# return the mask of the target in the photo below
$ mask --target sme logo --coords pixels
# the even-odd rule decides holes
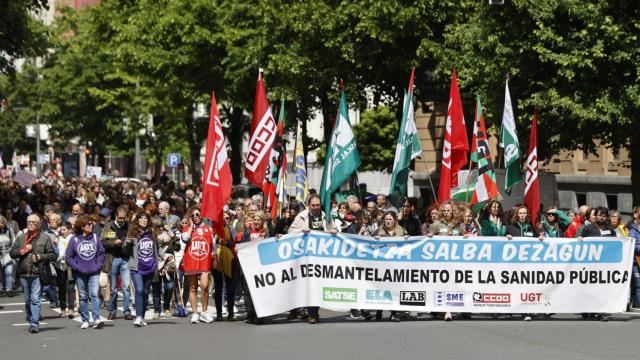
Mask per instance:
[[[351,303],[357,303],[357,289],[353,288],[343,288],[323,287],[323,301],[328,302]]]
[[[454,292],[436,291],[435,294],[435,298],[434,302],[436,306],[456,306],[460,307],[464,306],[465,300],[465,292]]]

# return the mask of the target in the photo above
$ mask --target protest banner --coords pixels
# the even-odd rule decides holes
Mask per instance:
[[[102,167],[98,166],[87,166],[86,172],[86,176],[87,178],[91,178],[95,176],[97,180],[100,180],[101,174],[102,176]]]
[[[422,237],[378,239],[346,234],[333,235],[321,232],[305,234],[292,234],[255,243],[245,243],[238,246],[238,255],[258,316],[267,316],[306,306],[317,306],[338,311],[353,309],[371,309],[430,312],[511,313],[609,313],[624,311],[627,302],[634,243],[633,238],[588,238],[581,242],[576,239],[550,238],[543,241],[533,238],[515,238],[511,241],[498,237]]]
[[[14,181],[26,187],[31,187],[36,180],[36,176],[29,172],[21,169],[17,169],[13,178],[13,182]]]

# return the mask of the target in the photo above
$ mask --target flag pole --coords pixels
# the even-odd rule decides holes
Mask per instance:
[[[438,199],[436,195],[434,186],[432,180],[431,176],[431,172],[429,170],[428,164],[425,157],[424,156],[424,149],[420,157],[424,164],[427,172],[430,185],[432,194],[436,203],[438,202]]]

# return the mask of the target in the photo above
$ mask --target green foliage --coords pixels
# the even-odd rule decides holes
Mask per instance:
[[[46,50],[46,30],[43,24],[33,18],[31,14],[41,14],[43,10],[48,9],[48,0],[8,0],[0,2],[0,74],[12,73],[14,69],[12,61],[18,58],[25,57],[30,57],[41,55]]]
[[[636,119],[640,106],[640,82],[638,74],[640,67],[640,49],[638,45],[640,8],[635,0],[612,1],[604,0],[538,1],[514,0],[506,2],[504,6],[489,6],[484,2],[476,2],[470,21],[451,25],[448,29],[445,41],[448,50],[439,67],[438,74],[444,80],[448,78],[452,67],[457,67],[462,91],[469,98],[474,94],[481,95],[488,111],[486,116],[499,126],[502,110],[505,75],[510,74],[510,85],[519,131],[525,139],[534,108],[538,110],[539,130],[538,155],[545,159],[562,149],[594,148],[595,140],[616,148],[629,146],[631,140],[640,130],[640,123]],[[526,147],[526,140],[520,143]]]
[[[361,164],[358,171],[381,171],[390,172],[392,171],[399,126],[394,113],[388,106],[378,106],[378,107],[366,110],[361,115],[360,122],[352,126],[360,154]],[[326,153],[326,145],[323,144],[317,152],[318,162],[324,164]]]

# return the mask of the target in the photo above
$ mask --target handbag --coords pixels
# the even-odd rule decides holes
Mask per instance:
[[[48,261],[44,262],[40,262],[38,263],[39,271],[39,275],[41,286],[44,286],[51,285],[53,276],[51,269],[51,267]]]

